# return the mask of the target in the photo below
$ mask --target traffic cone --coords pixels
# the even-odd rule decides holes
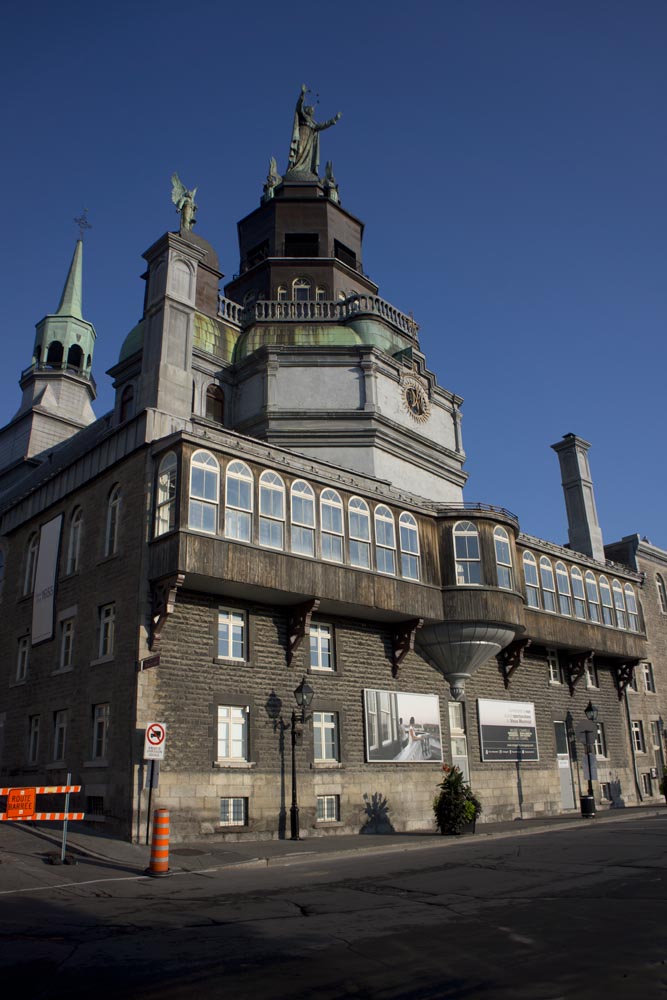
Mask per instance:
[[[169,809],[163,808],[154,810],[154,815],[150,862],[146,872],[149,876],[159,877],[169,875]]]

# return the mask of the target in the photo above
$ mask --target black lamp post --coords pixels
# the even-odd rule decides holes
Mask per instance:
[[[309,685],[304,675],[302,680],[295,690],[294,695],[297,706],[301,710],[299,719],[295,710],[292,711],[291,720],[292,775],[292,802],[290,810],[291,840],[300,840],[299,817],[299,812],[297,792],[296,746],[302,742],[303,727],[306,720],[306,712],[312,701],[314,694],[313,688]]]
[[[592,780],[593,761],[594,745],[595,741],[594,734],[597,734],[597,723],[599,711],[597,707],[590,700],[584,711],[586,717],[591,725],[586,731],[585,735],[586,739],[585,742],[588,765],[588,787],[587,794],[588,802],[585,810],[582,798],[582,815],[587,816],[595,816],[595,804]]]

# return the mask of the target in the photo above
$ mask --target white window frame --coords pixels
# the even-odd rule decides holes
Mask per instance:
[[[247,662],[247,644],[248,640],[247,629],[247,617],[245,612],[235,608],[219,608],[217,618],[217,658],[239,662]]]
[[[626,583],[623,588],[625,600],[629,630],[634,631],[639,631],[639,615],[638,606],[634,589],[630,583]]]
[[[75,617],[68,617],[59,622],[59,647],[58,670],[67,670],[73,666],[73,656],[75,632]]]
[[[19,638],[18,643],[15,681],[18,683],[25,682],[28,670],[30,647],[30,636],[23,636]]]
[[[614,627],[615,623],[614,607],[611,589],[609,582],[606,576],[600,576],[599,581],[599,586],[601,602],[602,625]]]
[[[266,547],[283,550],[285,537],[285,485],[281,476],[272,470],[265,470],[261,475],[259,481],[259,544]]]
[[[23,595],[25,596],[33,592],[36,571],[39,546],[39,534],[33,533],[29,539],[26,554],[26,564],[23,587]]]
[[[39,714],[29,716],[28,741],[28,764],[34,764],[38,763],[39,755],[40,729],[41,723]]]
[[[461,521],[454,524],[453,533],[454,553],[456,573],[456,584],[462,586],[476,586],[482,583],[481,571],[481,556],[478,529],[471,521]]]
[[[558,596],[558,602],[559,610],[561,615],[571,616],[572,612],[572,598],[570,580],[566,565],[561,561],[557,561],[555,567],[555,573]]]
[[[220,798],[220,825],[226,827],[244,827],[248,825],[248,798],[241,796],[227,796]]]
[[[334,631],[332,626],[328,624],[311,622],[309,639],[310,653],[310,669],[331,673],[335,671],[334,642]]]
[[[418,525],[415,517],[410,513],[405,511],[400,513],[399,522],[399,536],[401,556],[401,574],[403,578],[418,581],[420,580],[420,549]]]
[[[330,823],[339,822],[340,818],[340,796],[336,794],[323,794],[316,797],[316,821],[319,823]]]
[[[115,603],[112,602],[99,607],[99,633],[98,656],[101,659],[109,659],[114,657],[116,613]]]
[[[655,681],[655,675],[652,664],[651,662],[645,662],[641,664],[644,684],[645,692],[651,694],[657,693]]]
[[[293,481],[291,486],[290,497],[291,551],[296,554],[313,558],[315,554],[315,531],[316,527],[315,508],[315,494],[313,488],[303,479]]]
[[[571,566],[571,577],[574,611],[575,617],[581,620],[587,620],[587,608],[584,581],[582,571],[576,566]]]
[[[160,536],[174,530],[176,523],[176,509],[178,478],[178,462],[176,454],[170,451],[163,456],[159,465],[157,478],[156,497],[155,520],[154,532],[156,537]]]
[[[525,550],[523,554],[522,560],[527,603],[530,608],[541,609],[540,589],[537,562],[532,552]]]
[[[549,675],[549,685],[562,685],[563,681],[562,671],[558,655],[557,650],[550,648],[546,650]]]
[[[374,522],[376,553],[376,567],[377,571],[386,575],[396,575],[396,543],[395,524],[393,514],[385,504],[375,506],[374,515]]]
[[[586,685],[587,689],[599,689],[599,677],[597,667],[594,662],[586,661],[584,669]]]
[[[83,520],[83,510],[79,506],[73,513],[70,520],[70,524],[66,571],[68,576],[75,573],[79,570],[80,551]]]
[[[292,298],[294,302],[303,302],[311,300],[312,284],[308,279],[301,277],[297,277],[292,282]],[[307,293],[305,295],[299,294],[302,291]]]
[[[606,759],[608,755],[606,736],[604,725],[602,722],[596,722],[596,734],[594,742],[594,752],[596,757]]]
[[[632,720],[631,725],[631,735],[634,749],[636,753],[646,753],[646,744],[642,720]]]
[[[354,496],[348,501],[348,519],[349,553],[350,565],[365,569],[371,569],[371,545],[370,522],[370,510],[368,505],[362,498]]]
[[[661,613],[667,615],[667,591],[664,579],[661,574],[656,574],[656,587],[658,592],[659,604]]]
[[[493,531],[498,587],[505,589],[513,590],[513,571],[509,535],[506,529],[501,526],[496,526]]]
[[[219,519],[219,491],[220,469],[219,464],[213,455],[208,451],[198,450],[191,455],[190,464],[189,501],[188,525],[190,529],[209,534],[217,534]],[[201,484],[194,485],[195,476],[201,479]]]
[[[54,712],[52,758],[52,762],[60,762],[65,760],[67,748],[68,710],[58,710]]]
[[[227,467],[225,477],[225,537],[239,541],[252,542],[252,528],[254,477],[249,467],[243,462],[239,460],[232,460]]]
[[[313,720],[314,760],[318,763],[330,763],[339,761],[339,730],[338,713],[325,711],[312,712]]]
[[[217,709],[217,761],[225,763],[248,763],[248,736],[249,706],[218,704]]]
[[[109,721],[110,721],[110,707],[109,703],[101,703],[93,706],[93,713],[91,759],[97,761],[106,760],[108,753]]]
[[[339,494],[331,488],[325,488],[320,495],[320,514],[321,548],[322,560],[341,563],[344,559],[344,512],[343,503]]]
[[[118,553],[119,528],[121,504],[121,493],[120,486],[116,485],[112,490],[107,501],[107,506],[105,530],[105,534],[104,557],[110,557]]]
[[[612,594],[614,602],[614,607],[616,615],[617,626],[621,629],[627,629],[627,619],[624,595],[622,586],[618,580],[612,579]]]
[[[592,571],[588,570],[584,576],[588,615],[589,619],[595,623],[600,623],[601,619],[600,610],[600,599],[597,580]]]
[[[557,608],[556,601],[556,586],[552,563],[547,556],[541,556],[539,563],[539,567],[542,596],[543,610],[552,613],[556,613]]]

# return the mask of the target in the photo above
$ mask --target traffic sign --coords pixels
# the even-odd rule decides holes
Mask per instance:
[[[28,819],[34,815],[36,803],[36,788],[9,788],[7,795],[6,813],[7,819]]]
[[[151,722],[146,725],[144,751],[144,759],[149,760],[164,760],[166,740],[166,728],[165,724],[158,722]]]

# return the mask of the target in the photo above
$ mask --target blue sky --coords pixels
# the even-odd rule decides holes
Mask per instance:
[[[35,323],[57,306],[77,231],[72,219],[87,206],[93,228],[85,239],[84,312],[98,332],[93,370],[100,390],[95,412],[101,415],[111,406],[110,380],[104,375],[142,310],[141,253],[178,221],[169,197],[171,172],[199,190],[198,232],[214,243],[228,279],[238,269],[236,222],[257,205],[271,154],[285,167],[294,105],[302,81],[319,94],[318,119],[343,111],[342,121],[322,137],[322,160],[333,159],[343,205],[366,222],[364,265],[386,299],[416,318],[428,364],[442,385],[463,396],[468,499],[496,503],[517,512],[524,532],[566,542],[567,531],[557,458],[548,446],[570,431],[588,439],[599,515],[605,541],[636,532],[667,548],[664,430],[667,213],[667,4],[662,0],[424,0],[288,5],[260,2],[242,6],[202,0],[104,4],[40,1],[5,12],[2,67],[4,156],[0,160],[5,238],[2,243],[4,326],[0,421],[9,420],[19,405],[18,373],[30,363]]]

